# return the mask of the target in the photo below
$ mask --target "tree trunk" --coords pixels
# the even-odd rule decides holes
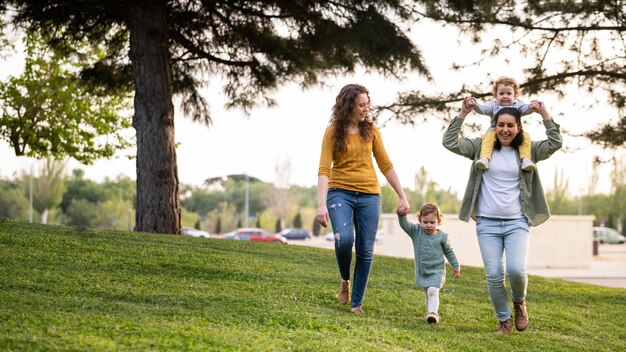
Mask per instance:
[[[177,234],[181,233],[181,214],[174,133],[174,111],[172,99],[172,76],[168,46],[168,39],[165,0],[139,0],[131,4],[129,21],[130,35],[130,56],[132,63],[135,85],[133,126],[137,135],[137,195],[135,231]]]
[[[50,211],[46,208],[41,212],[40,219],[40,223],[43,224],[47,224],[47,220],[49,212]]]

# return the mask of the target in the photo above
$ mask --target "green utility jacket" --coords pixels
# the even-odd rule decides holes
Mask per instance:
[[[541,224],[549,218],[550,214],[537,169],[533,171],[521,171],[521,162],[517,151],[520,168],[520,179],[522,210],[530,226],[536,226]],[[482,138],[458,138],[464,119],[455,118],[444,133],[442,143],[445,148],[455,153],[473,160],[479,160]],[[548,158],[562,146],[562,138],[559,125],[551,119],[543,121],[546,131],[547,139],[539,141],[532,141],[531,152],[532,159],[535,163]],[[476,221],[476,203],[482,181],[483,170],[478,170],[472,162],[469,177],[458,219],[468,222],[470,217]]]

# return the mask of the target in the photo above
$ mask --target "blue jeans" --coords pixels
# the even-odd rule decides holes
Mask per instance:
[[[369,194],[332,188],[328,190],[327,206],[335,238],[335,253],[340,274],[343,280],[349,280],[352,257],[353,243],[355,248],[356,258],[352,283],[351,307],[357,307],[362,305],[373,259],[374,243],[381,210],[380,194]]]
[[[511,311],[508,301],[505,283],[505,275],[503,263],[503,253],[506,253],[506,270],[509,278],[512,300],[519,303],[525,300],[528,281],[526,268],[529,246],[529,226],[525,218],[517,219],[499,219],[487,218],[478,216],[476,220],[476,228],[480,250],[481,251],[490,298],[494,307],[499,321],[504,321],[511,317]]]

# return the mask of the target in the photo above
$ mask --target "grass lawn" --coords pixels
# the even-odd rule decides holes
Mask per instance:
[[[626,351],[626,289],[603,287],[531,276],[527,301],[531,324],[528,330],[507,336],[495,336],[496,320],[488,295],[482,268],[463,267],[461,279],[454,279],[448,266],[448,280],[440,294],[440,324],[426,324],[424,295],[414,285],[412,259],[381,256],[375,258],[364,304],[365,316],[354,316],[335,299],[340,282],[333,251],[327,249],[260,243],[40,225],[0,220],[0,350],[65,350],[103,351],[120,350],[324,351]]]

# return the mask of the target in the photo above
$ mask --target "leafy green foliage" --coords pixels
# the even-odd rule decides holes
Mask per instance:
[[[80,70],[86,66],[90,60],[97,60],[98,52],[92,52],[83,55],[80,61],[76,61],[47,46],[36,31],[25,36],[26,55],[24,71],[20,76],[11,76],[4,82],[0,82],[0,102],[2,106],[2,114],[0,118],[0,138],[8,142],[18,157],[24,155],[37,158],[52,156],[59,159],[70,157],[84,163],[89,164],[100,158],[113,156],[115,152],[130,145],[121,133],[125,129],[130,127],[130,118],[128,113],[129,93],[122,91],[106,91],[102,92],[80,78]]]
[[[227,108],[240,108],[248,114],[254,106],[274,106],[275,102],[270,94],[284,83],[299,82],[303,88],[323,83],[326,76],[354,72],[357,65],[389,75],[401,76],[414,69],[429,79],[429,73],[416,46],[398,26],[398,20],[407,20],[411,15],[411,7],[403,2],[362,0],[343,2],[311,1],[304,2],[282,1],[247,1],[235,5],[229,0],[201,2],[191,0],[177,1],[141,1],[137,2],[101,1],[86,3],[82,1],[34,1],[12,0],[3,2],[17,13],[12,22],[46,33],[47,42],[68,55],[76,53],[77,44],[88,42],[92,47],[103,48],[104,55],[87,70],[98,83],[105,88],[135,86],[135,112],[133,122],[137,138],[137,215],[136,228],[141,231],[164,233],[180,233],[180,205],[174,141],[174,121],[173,94],[181,97],[183,112],[195,120],[210,122],[208,103],[199,90],[214,76],[224,79],[223,91],[228,98]],[[157,161],[161,166],[157,173],[152,169]]]
[[[350,349],[365,351],[491,351],[514,350],[533,351],[572,350],[623,351],[626,331],[622,318],[626,312],[626,290],[589,285],[531,276],[528,303],[531,325],[527,331],[506,336],[495,336],[496,318],[489,301],[483,269],[465,266],[461,278],[448,280],[441,292],[440,324],[426,324],[423,293],[414,286],[413,260],[383,256],[375,257],[364,307],[366,316],[354,316],[336,301],[339,279],[333,250],[328,249],[164,235],[101,231],[92,229],[35,225],[0,220],[0,290],[2,297],[0,301],[0,350],[137,350],[276,351],[297,350],[332,351]]]
[[[65,182],[65,191],[60,207],[66,217],[66,224],[78,226],[86,226],[122,230],[132,229],[134,225],[135,212],[134,205],[136,196],[134,181],[126,177],[121,177],[115,180],[107,179],[100,184],[83,177],[82,170],[76,169],[71,177],[67,178]]]
[[[293,226],[293,227],[298,228],[302,228],[303,224],[302,223],[302,217],[300,212],[298,212],[294,218],[292,222]]]
[[[223,89],[229,99],[228,106],[249,112],[253,106],[272,106],[276,103],[269,94],[282,84],[294,81],[300,82],[303,88],[322,83],[325,76],[353,72],[358,65],[394,76],[413,70],[430,77],[419,51],[397,24],[412,17],[411,3],[392,1],[354,1],[340,2],[314,1],[303,2],[281,1],[250,1],[238,6],[224,0],[202,3],[185,0],[166,2],[166,8],[171,64],[173,93],[181,98],[183,112],[197,121],[210,121],[208,103],[198,90],[206,83],[206,75],[218,75],[225,79]],[[41,2],[14,0],[7,2],[15,5],[18,12],[15,22],[29,24],[43,30],[52,44],[66,52],[74,52],[73,43],[86,41],[107,48],[100,60],[86,68],[89,76],[102,82],[102,86],[131,85],[133,78],[129,71],[128,52],[129,25],[133,20],[128,12],[120,12],[121,2],[114,1],[85,4],[79,1],[51,1]]]
[[[41,214],[41,223],[46,224],[48,212],[60,205],[65,189],[65,161],[59,161],[49,157],[41,164],[39,173],[36,177],[32,175],[33,179],[32,195],[33,203],[33,208]],[[25,188],[26,194],[29,194],[31,188]]]
[[[626,22],[624,18],[625,1],[562,1],[558,0],[536,1],[502,1],[478,0],[473,1],[447,1],[443,2],[419,1],[417,17],[422,20],[432,20],[444,26],[458,28],[463,38],[470,39],[476,51],[480,51],[480,55],[475,61],[469,61],[462,55],[455,59],[452,69],[465,72],[481,65],[491,57],[508,63],[511,58],[524,57],[523,79],[518,79],[522,89],[527,95],[553,94],[559,97],[570,95],[573,89],[584,95],[596,96],[596,101],[577,109],[582,110],[590,109],[596,104],[612,106],[616,111],[615,115],[601,117],[607,122],[586,136],[604,147],[623,147],[626,140],[626,118],[623,113],[626,102],[626,57],[623,44],[626,31]],[[480,99],[486,99],[492,97],[490,83],[496,78],[489,75],[462,85],[461,89],[432,94],[418,90],[400,93],[397,102],[381,107],[380,111],[389,111],[401,121],[413,123],[430,118],[431,113],[438,113],[445,121],[454,116],[464,95],[470,94]],[[490,35],[499,31],[508,34],[495,37]]]
[[[315,219],[313,220],[312,229],[312,235],[316,237],[320,235],[321,231],[321,224]]]
[[[29,201],[25,194],[21,183],[17,181],[4,180],[0,179],[0,218],[19,220],[25,221],[29,219]]]

